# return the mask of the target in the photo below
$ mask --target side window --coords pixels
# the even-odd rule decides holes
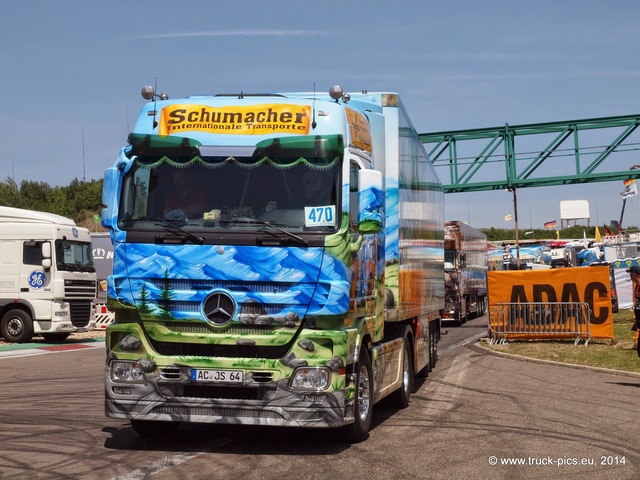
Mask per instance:
[[[140,169],[135,172],[134,189],[134,209],[133,214],[134,218],[143,218],[147,216],[147,211],[150,182],[150,169]]]
[[[42,241],[25,241],[23,244],[23,263],[29,265],[41,265],[43,260],[42,253]]]
[[[360,167],[357,163],[351,162],[350,167],[350,176],[349,199],[349,203],[350,223],[353,228],[357,225],[358,219],[358,174]]]
[[[121,220],[123,219],[127,220],[132,219],[143,218],[147,216],[147,208],[149,185],[150,169],[138,169],[133,174],[129,174],[125,179],[123,185],[123,189],[119,215]]]

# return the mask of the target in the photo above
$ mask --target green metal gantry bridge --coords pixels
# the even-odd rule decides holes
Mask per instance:
[[[445,193],[466,192],[503,189],[514,191],[520,188],[613,181],[640,178],[640,131],[636,131],[640,123],[640,115],[623,116],[511,126],[507,124],[501,127],[418,134],[443,184]]]

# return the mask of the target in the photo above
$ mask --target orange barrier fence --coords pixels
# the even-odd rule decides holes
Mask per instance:
[[[499,343],[504,344],[510,339],[527,338],[531,339],[558,338],[575,338],[574,345],[578,345],[583,340],[586,347],[591,337],[590,330],[591,311],[588,304],[583,302],[548,302],[543,303],[504,303],[491,306],[489,318],[489,336],[491,343]]]

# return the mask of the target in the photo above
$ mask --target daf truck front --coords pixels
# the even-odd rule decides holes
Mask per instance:
[[[77,226],[72,219],[49,213],[0,206],[0,334],[6,341],[21,343],[30,341],[34,335],[40,335],[49,341],[63,341],[72,333],[93,330],[95,325],[92,303],[96,295],[96,275],[91,252],[91,240],[88,230]]]

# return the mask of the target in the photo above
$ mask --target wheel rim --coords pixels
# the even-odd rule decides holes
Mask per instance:
[[[7,323],[7,331],[10,335],[15,336],[19,335],[23,329],[23,325],[22,321],[18,318],[16,317],[12,317]]]
[[[357,397],[358,415],[361,421],[365,421],[368,416],[370,405],[370,385],[368,371],[366,367],[362,366],[360,368],[357,391]]]

